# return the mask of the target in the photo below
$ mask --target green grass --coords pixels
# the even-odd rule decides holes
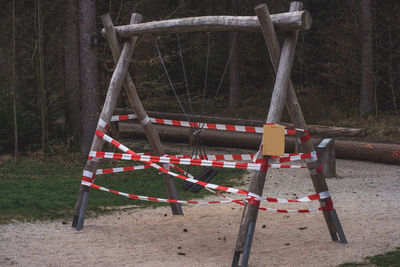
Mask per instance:
[[[338,266],[339,267],[344,267],[363,266],[367,266],[388,267],[393,267],[400,266],[400,247],[397,247],[395,250],[369,257],[366,257],[364,261],[360,262],[349,263],[345,263]]]
[[[69,164],[51,161],[40,162],[36,159],[22,158],[17,165],[10,160],[0,156],[0,223],[8,223],[13,220],[26,221],[38,220],[71,219],[76,198],[79,187],[84,164],[73,162]],[[162,177],[154,168],[115,174],[97,175],[95,183],[102,186],[119,191],[147,196],[167,198],[166,191]],[[132,205],[143,207],[153,207],[167,204],[156,203],[133,200],[113,194],[93,189],[91,193],[88,209],[89,216],[97,215],[119,209],[118,207]],[[232,186],[234,178],[240,177],[243,173],[242,171],[227,169],[219,169],[219,173],[211,182],[218,184]],[[180,199],[189,199],[201,197],[210,193],[203,189],[200,193],[195,194],[181,190],[184,180],[177,179],[176,182],[179,193]],[[101,167],[131,166],[132,162],[111,161],[103,163]]]

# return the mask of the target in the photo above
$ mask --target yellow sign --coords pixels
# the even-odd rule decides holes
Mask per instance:
[[[285,141],[284,134],[285,128],[284,126],[274,125],[264,125],[263,128],[263,155],[270,156],[280,156],[284,155]]]

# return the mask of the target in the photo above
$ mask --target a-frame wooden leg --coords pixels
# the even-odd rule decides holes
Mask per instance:
[[[265,40],[270,54],[271,62],[276,73],[279,63],[279,55],[281,54],[281,50],[279,44],[274,28],[270,19],[267,5],[263,4],[256,7],[255,10],[260,23]],[[293,82],[289,81],[286,103],[287,108],[292,121],[295,127],[304,129],[308,129],[298,100],[292,83]],[[338,217],[336,211],[332,210],[323,212],[332,240],[335,241],[339,240],[343,243],[347,243],[347,241]],[[307,164],[310,171],[314,187],[317,193],[325,191],[329,191],[325,179],[321,173],[316,173],[315,170],[320,165],[319,160],[315,162],[310,162]],[[303,152],[310,152],[315,150],[310,140],[300,145]],[[297,11],[303,9],[302,2],[291,2],[290,11]],[[323,200],[321,204],[323,206],[331,203],[331,199],[329,198]],[[282,49],[285,49],[285,43]]]
[[[285,39],[284,44],[285,49],[282,50],[280,57],[279,66],[277,70],[277,74],[266,123],[279,123],[284,109],[288,84],[290,80],[290,74],[292,66],[294,53],[297,40],[297,32],[288,32]],[[247,266],[253,234],[258,213],[258,203],[253,203],[251,204],[247,203],[244,209],[243,215],[240,227],[233,260],[232,266],[237,266],[241,255],[243,253],[242,261],[240,266]],[[262,172],[258,172],[252,178],[250,182],[249,191],[262,196],[262,193],[266,177],[266,173]]]
[[[126,75],[133,52],[137,38],[133,37],[127,40],[124,44],[120,59],[118,61],[117,65],[110,82],[105,101],[100,117],[99,122],[100,120],[104,122],[102,125],[100,122],[96,129],[97,130],[104,132],[105,124],[109,124],[113,112],[116,106],[117,99],[119,95],[125,75]],[[79,230],[83,228],[84,219],[89,198],[90,188],[81,184],[75,208],[72,226]],[[85,166],[82,179],[92,181],[95,175],[98,166],[97,162],[88,160]],[[91,151],[101,151],[103,147],[103,141],[95,136],[92,143]],[[139,23],[142,19],[141,15],[137,14],[132,14],[131,23]]]
[[[153,124],[149,122],[149,117],[144,109],[137,92],[136,87],[129,73],[127,72],[123,85],[130,104],[143,128],[147,138],[153,150],[155,155],[164,155],[164,149],[158,134]],[[101,16],[101,17],[109,44],[113,55],[114,61],[117,62],[120,57],[120,47],[118,41],[116,32],[110,16],[108,13]],[[168,197],[171,199],[178,199],[178,194],[173,177],[166,174],[162,174],[167,191]],[[181,205],[178,203],[170,203],[171,208],[173,215],[183,215],[183,211]]]
[[[259,207],[259,202],[250,204],[246,203],[244,208],[237,239],[235,249],[232,266],[238,266],[239,260],[243,252],[242,262],[240,266],[247,266],[248,257],[250,252],[251,245],[255,227],[258,215]],[[257,172],[252,176],[249,188],[249,192],[252,192],[256,194],[261,195],[263,190],[267,172]]]

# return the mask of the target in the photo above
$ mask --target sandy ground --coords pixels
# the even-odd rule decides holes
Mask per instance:
[[[0,265],[33,266],[222,266],[230,266],[243,207],[234,203],[225,205],[184,206],[185,216],[172,216],[168,207],[122,212],[86,220],[84,231],[76,232],[69,224],[63,225],[61,221],[34,223],[14,223],[0,226]],[[361,260],[365,257],[388,251],[400,245],[400,166],[357,161],[337,160],[337,168],[338,178],[328,178],[328,185],[333,196],[333,200],[348,240],[347,245],[331,241],[322,213],[304,214],[282,214],[260,211],[257,223],[249,266],[333,266],[344,262]],[[311,181],[306,170],[270,170],[263,195],[285,198],[291,198],[305,196],[313,193]],[[294,209],[316,207],[317,203],[308,203],[282,207]]]

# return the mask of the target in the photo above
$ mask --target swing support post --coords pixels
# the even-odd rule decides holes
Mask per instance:
[[[279,123],[281,118],[284,107],[286,105],[293,123],[296,128],[308,129],[307,128],[290,76],[298,34],[298,31],[293,31],[287,32],[281,51],[276,33],[269,14],[268,8],[266,4],[262,4],[254,8],[260,23],[262,30],[269,52],[272,64],[276,73],[276,80],[266,123]],[[249,257],[248,247],[251,246],[251,238],[254,234],[249,232],[255,227],[251,227],[256,220],[259,207],[255,206],[249,213],[246,208],[251,205],[247,203],[244,210],[234,254],[232,267],[237,267],[242,253],[243,253],[241,266],[247,266]],[[336,212],[334,209],[329,211],[325,210],[323,212],[332,240],[337,241],[339,236],[341,243],[347,243],[345,236]],[[307,166],[310,171],[311,178],[315,189],[317,193],[329,190],[322,172],[315,171],[320,164],[319,160],[311,162],[307,162]],[[252,192],[253,184],[258,184],[263,187],[257,189],[261,196],[266,176],[259,172],[251,178],[249,191]],[[301,11],[304,5],[300,2],[292,2],[290,6],[290,12]],[[302,144],[301,148],[303,152],[308,152],[315,151],[309,139],[308,141]],[[331,201],[331,197],[320,201],[322,207],[327,207]]]

